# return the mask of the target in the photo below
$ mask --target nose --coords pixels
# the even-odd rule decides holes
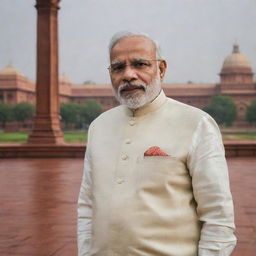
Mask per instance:
[[[137,75],[136,71],[129,65],[128,64],[125,68],[125,69],[122,75],[124,76],[122,77],[123,81],[133,81],[137,79],[138,78]]]

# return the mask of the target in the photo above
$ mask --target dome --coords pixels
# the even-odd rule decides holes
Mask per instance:
[[[222,69],[240,68],[247,68],[251,69],[251,65],[248,59],[245,55],[241,54],[239,49],[239,45],[235,44],[234,43],[233,50],[232,54],[228,55],[224,61]]]
[[[23,76],[23,74],[12,66],[10,63],[9,65],[7,65],[4,69],[0,71],[0,75],[18,75]]]
[[[64,74],[66,73],[62,73],[62,75],[60,75],[59,79],[59,83],[63,84],[66,83],[71,83],[70,79]]]

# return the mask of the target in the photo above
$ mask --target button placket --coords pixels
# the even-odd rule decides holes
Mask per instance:
[[[122,147],[120,149],[121,154],[120,154],[119,158],[119,162],[118,164],[116,173],[115,178],[115,183],[118,185],[124,184],[125,182],[125,175],[130,167],[129,168],[130,160],[130,154],[132,153],[130,145],[132,142],[131,136],[132,136],[134,132],[133,133],[136,124],[136,120],[133,119],[135,118],[130,118],[127,123],[128,125],[125,130],[123,137],[124,141],[123,139]],[[120,188],[122,187],[121,185]]]

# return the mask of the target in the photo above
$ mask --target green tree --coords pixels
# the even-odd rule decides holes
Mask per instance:
[[[246,120],[251,123],[256,123],[256,100],[255,100],[253,101],[252,101],[250,105],[247,107],[246,116]]]
[[[84,125],[88,127],[93,120],[102,113],[102,108],[99,102],[98,102],[94,100],[86,100],[80,107],[80,118],[81,116],[80,122]]]
[[[32,104],[25,102],[21,102],[17,104],[13,107],[13,109],[14,117],[15,121],[24,122],[24,121],[33,119],[35,112],[35,106]]]
[[[70,103],[62,103],[60,107],[60,114],[62,118],[62,120],[67,127],[70,124],[74,124],[78,123],[80,119],[79,115],[80,111],[80,107],[79,104],[72,102],[68,102]]]
[[[217,95],[212,98],[212,99],[211,103],[207,106],[203,108],[203,110],[212,116],[218,124],[224,124],[227,126],[231,126],[233,122],[236,118],[237,113],[236,108],[236,106],[234,102],[230,97],[221,95]]]
[[[0,122],[2,123],[2,127],[5,128],[5,126],[6,122],[11,121],[13,121],[14,117],[13,116],[13,109],[12,105],[7,104],[3,103],[1,103],[0,106]]]

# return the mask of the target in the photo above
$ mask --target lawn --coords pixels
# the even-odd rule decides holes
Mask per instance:
[[[28,137],[28,133],[22,132],[12,132],[8,133],[0,132],[0,143],[10,142],[25,143]],[[85,143],[87,140],[87,132],[83,131],[71,131],[67,132],[64,132],[64,141],[68,143],[73,143],[78,142]],[[223,140],[256,140],[256,132],[250,132],[246,133],[224,133],[223,136]]]
[[[256,133],[252,132],[253,133],[237,133],[223,134],[223,140],[256,140]]]
[[[26,142],[28,137],[28,133],[24,132],[7,132],[9,133],[0,132],[0,143],[11,142],[24,143]],[[87,132],[83,131],[77,131],[73,132],[64,132],[64,141],[68,143],[80,142],[82,143],[86,142],[87,138]]]
[[[82,132],[78,131],[74,131],[70,132],[64,132],[64,138],[65,142],[71,143],[76,142],[86,142],[87,140],[87,132],[83,131]]]
[[[17,142],[19,143],[26,142],[28,135],[28,133],[22,132],[6,132],[8,133],[1,132],[0,135],[0,142],[4,143],[5,142]]]

